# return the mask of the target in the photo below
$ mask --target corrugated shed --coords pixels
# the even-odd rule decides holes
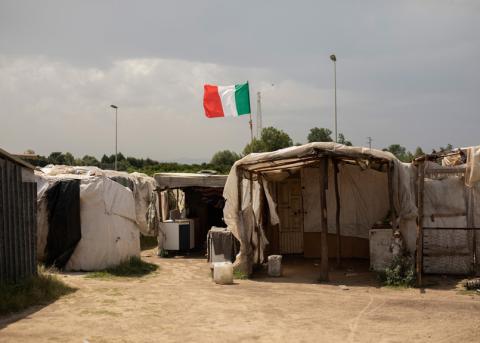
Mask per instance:
[[[16,158],[0,149],[0,283],[15,283],[24,278],[36,274],[36,184],[34,180],[33,167],[27,163]]]

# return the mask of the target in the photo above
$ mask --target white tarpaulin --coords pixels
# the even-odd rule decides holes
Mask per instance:
[[[104,176],[66,175],[49,176],[42,173],[36,172],[38,206],[37,211],[37,238],[38,258],[42,260],[48,233],[48,215],[46,205],[45,193],[58,179],[80,179],[80,204],[81,238],[65,268],[67,270],[83,270],[87,271],[103,269],[117,264],[132,256],[140,256],[139,228],[136,223],[135,202],[133,194],[129,189],[114,181]]]
[[[159,228],[160,215],[158,194],[156,191],[156,183],[153,178],[145,174],[135,172],[129,173],[119,171],[103,170],[96,167],[78,166],[48,165],[40,170],[45,174],[49,176],[83,175],[88,176],[105,176],[129,188],[133,193],[135,204],[135,219],[139,227],[142,234],[148,236],[156,236]]]
[[[291,165],[298,163],[298,167],[309,158],[313,160],[321,154],[325,153],[351,161],[362,160],[362,168],[341,166],[339,182],[344,198],[346,208],[351,210],[344,211],[347,217],[343,218],[346,230],[358,236],[368,237],[368,227],[376,220],[381,219],[388,211],[388,190],[385,173],[369,170],[369,163],[390,162],[393,166],[392,180],[393,184],[393,203],[399,221],[416,217],[416,211],[414,193],[411,186],[411,171],[408,165],[403,164],[390,153],[373,149],[357,147],[350,147],[334,143],[312,143],[301,146],[297,146],[266,153],[256,153],[248,155],[235,163],[230,172],[224,190],[224,197],[226,201],[224,212],[224,220],[235,236],[241,243],[241,249],[236,264],[250,270],[252,263],[260,261],[253,258],[252,252],[258,250],[263,251],[263,247],[256,247],[251,238],[258,230],[258,218],[255,219],[257,227],[253,228],[253,220],[246,220],[245,215],[239,211],[248,207],[246,203],[246,195],[249,191],[249,182],[243,182],[242,192],[243,197],[242,204],[238,204],[238,173],[245,171],[248,176],[248,171],[263,168],[271,168],[262,175],[266,178],[273,180],[281,175],[282,164],[287,162]],[[275,206],[270,187],[265,187],[265,181],[261,190],[266,196],[271,219],[278,218],[278,214],[274,213]],[[329,227],[332,227],[334,212],[334,207],[329,209]],[[329,186],[328,195],[331,199],[333,186]],[[264,232],[258,232],[256,236],[262,236]],[[254,206],[253,213],[257,212]],[[258,184],[255,179],[254,184]]]

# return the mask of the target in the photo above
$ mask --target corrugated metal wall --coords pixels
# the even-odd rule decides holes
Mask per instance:
[[[22,179],[22,173],[24,178],[30,174],[33,179],[32,171],[25,168],[14,162],[0,157],[0,283],[17,282],[23,278],[28,276],[35,275],[37,271],[36,264],[36,183],[31,179],[26,182]]]

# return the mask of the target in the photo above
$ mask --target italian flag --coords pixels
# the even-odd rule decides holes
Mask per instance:
[[[206,117],[210,118],[231,116],[229,117],[238,117],[238,116],[251,113],[250,105],[249,86],[248,81],[247,83],[228,86],[204,85],[204,99],[203,103]]]

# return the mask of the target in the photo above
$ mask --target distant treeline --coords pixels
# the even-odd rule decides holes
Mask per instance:
[[[158,172],[186,172],[195,173],[204,170],[214,170],[220,173],[228,173],[231,167],[237,160],[250,153],[255,152],[263,152],[274,151],[283,148],[289,147],[294,145],[293,141],[287,133],[282,130],[272,127],[268,127],[263,129],[259,138],[255,138],[243,148],[242,153],[238,153],[228,150],[219,151],[214,154],[209,163],[195,164],[185,164],[173,162],[161,162],[146,158],[125,157],[121,152],[117,156],[118,161],[117,166],[118,170],[132,172],[136,171],[151,175]],[[96,166],[102,169],[114,169],[115,155],[106,156],[105,153],[99,161],[96,157],[90,155],[86,155],[82,158],[75,158],[71,153],[53,152],[48,157],[42,156],[28,161],[37,166],[44,166],[49,164],[64,165],[89,166]],[[392,144],[382,150],[390,152],[403,162],[411,162],[414,158],[424,155],[423,150],[419,147],[412,153],[399,144]],[[331,137],[332,131],[326,128],[320,128],[316,127],[311,129],[307,137],[307,142],[331,142],[335,139]],[[337,142],[351,147],[352,143],[346,139],[342,133],[339,132]],[[453,147],[449,144],[445,147],[440,147],[437,151],[450,151]],[[34,154],[33,150],[28,150],[26,154]],[[302,143],[295,143],[296,146]]]
[[[209,163],[195,164],[185,164],[173,162],[161,162],[146,158],[125,157],[122,153],[118,153],[117,158],[117,168],[121,171],[133,172],[135,171],[144,173],[150,175],[160,172],[186,172],[195,173],[204,170],[215,170],[221,173],[229,172],[223,166],[213,165]],[[68,152],[64,153],[60,152],[53,152],[48,156],[39,156],[34,159],[27,158],[28,162],[36,166],[43,167],[49,164],[76,166],[95,166],[104,169],[114,169],[115,155],[106,156],[105,153],[99,161],[96,157],[90,155],[86,155],[81,158],[77,158]]]

